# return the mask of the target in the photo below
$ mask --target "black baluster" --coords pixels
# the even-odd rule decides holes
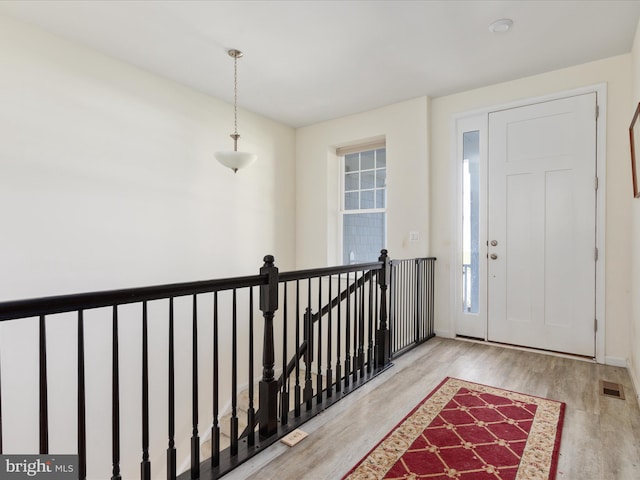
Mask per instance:
[[[169,343],[168,347],[169,351],[168,360],[168,436],[167,461],[167,476],[168,480],[174,480],[176,477],[177,463],[176,459],[175,438],[175,371],[174,367],[175,363],[174,354],[174,300],[172,296],[169,300]]]
[[[348,390],[350,382],[351,366],[350,343],[350,332],[351,310],[351,292],[349,275],[347,272],[347,293],[345,305],[346,310],[345,329],[345,347],[344,378],[344,384],[345,390]]]
[[[374,288],[374,282],[377,277],[377,270],[374,274],[372,271],[372,275],[370,279],[370,282],[374,291],[374,323],[372,331],[372,335],[375,342],[375,331],[377,331],[380,319],[379,314],[379,290],[376,285]],[[372,368],[375,370],[378,364],[377,356],[378,352],[376,347],[374,343],[373,347],[373,355]]]
[[[78,310],[77,337],[77,413],[78,417],[77,424],[77,440],[78,462],[78,476],[79,480],[84,480],[86,477],[86,414],[85,387],[84,342],[84,327],[83,310]]]
[[[317,363],[316,394],[317,404],[322,404],[322,398],[323,387],[322,383],[323,379],[322,368],[322,300],[322,277],[318,277],[318,308],[317,312],[318,318],[318,331],[317,340],[318,344],[317,349]],[[313,328],[312,324],[311,328]]]
[[[396,300],[403,299],[403,301],[396,301],[395,308],[396,306],[396,327],[398,335],[398,345],[401,349],[405,344],[405,340],[404,336],[405,332],[404,324],[405,314],[404,310],[409,302],[409,300],[404,293],[405,273],[404,262],[398,262],[397,269],[397,275],[395,289]]]
[[[373,301],[374,297],[372,275],[373,271],[369,271],[367,274],[368,282],[368,330],[367,328],[368,333],[367,360],[367,367],[366,369],[367,373],[371,373],[372,367],[374,362],[373,359],[373,340],[374,318],[374,308]]]
[[[405,290],[412,300],[412,302],[406,304],[406,315],[404,324],[407,332],[405,338],[406,345],[411,345],[414,337],[413,333],[414,325],[412,319],[415,309],[415,297],[414,299],[415,290],[412,288],[415,282],[414,279],[414,273],[409,262],[405,262],[406,269],[407,273],[405,285]]]
[[[113,306],[112,329],[112,475],[111,480],[121,480],[120,469],[120,419],[119,396],[119,349],[118,326],[118,308],[116,304]]]
[[[278,307],[278,269],[274,266],[274,256],[268,255],[264,257],[264,264],[259,273],[267,276],[267,285],[260,285],[260,308],[263,313],[264,322],[263,353],[263,375],[260,385],[259,395],[260,425],[259,431],[261,437],[269,437],[277,433],[277,412],[278,382],[274,377],[275,353],[273,319]]]
[[[287,294],[288,290],[288,285],[286,282],[284,285],[283,301],[284,305],[283,319],[284,317],[283,326],[283,345],[282,349],[283,353],[282,358],[282,367],[283,376],[281,396],[281,424],[286,425],[288,424],[289,403],[289,396],[290,378],[287,374],[287,343],[288,307],[288,298]]]
[[[360,303],[359,326],[358,349],[358,361],[360,373],[360,377],[363,378],[365,373],[364,354],[365,328],[365,283],[364,283],[366,272],[362,271],[362,282],[359,288],[360,290]]]
[[[435,259],[431,259],[429,263],[429,277],[428,284],[429,282],[428,294],[429,314],[428,312],[430,330],[429,335],[431,336],[435,335],[434,328],[435,330],[434,321],[434,307],[435,285]]]
[[[236,289],[233,289],[232,298],[232,365],[231,406],[232,408],[230,422],[230,452],[233,457],[238,454],[238,428],[237,405],[237,293]]]
[[[412,338],[411,331],[412,325],[408,322],[413,312],[412,306],[414,301],[411,294],[410,285],[412,284],[411,277],[411,269],[407,261],[403,262],[405,275],[403,286],[404,294],[403,298],[408,298],[410,301],[403,302],[404,308],[403,322],[404,332],[404,346],[408,346]]]
[[[382,268],[379,272],[378,278],[378,282],[380,289],[380,325],[379,329],[376,333],[376,345],[378,349],[378,367],[388,366],[390,353],[389,348],[389,332],[387,324],[387,288],[389,281],[389,260],[387,254],[387,250],[383,249],[379,258],[379,261],[383,262]]]
[[[304,336],[306,345],[306,349],[304,361],[305,363],[305,385],[303,393],[303,397],[306,405],[306,409],[310,410],[312,406],[313,390],[311,375],[313,356],[313,327],[311,305],[311,279],[308,279],[307,286],[307,306],[304,318]]]
[[[352,377],[354,384],[358,377],[358,372],[360,367],[359,362],[358,344],[360,316],[359,307],[360,304],[359,299],[360,289],[358,286],[358,277],[357,272],[354,272],[354,282],[353,284],[354,288],[353,311],[352,325],[353,331],[353,350]]]
[[[336,392],[340,393],[342,389],[341,364],[341,336],[342,314],[342,308],[341,310],[342,301],[343,300],[339,299],[337,307],[337,327],[336,350],[336,369],[335,373],[336,381]],[[341,292],[341,274],[338,274],[338,280],[337,278],[338,288],[338,292]]]
[[[40,445],[39,454],[48,454],[48,397],[47,374],[47,359],[46,336],[46,331],[45,316],[41,315],[39,321],[39,405],[40,409],[39,420],[39,433]]]
[[[249,400],[247,416],[248,414],[248,445],[255,446],[255,434],[256,418],[254,404],[254,303],[253,288],[249,288],[249,293],[249,383],[248,402]]]
[[[414,323],[415,327],[414,338],[414,344],[417,345],[420,341],[421,335],[420,337],[421,327],[420,329],[421,321],[421,300],[422,296],[421,294],[422,282],[420,264],[420,260],[416,258],[414,262],[415,274],[415,295],[416,299],[415,312],[415,318]]]
[[[142,302],[142,450],[141,473],[141,479],[146,480],[151,480],[151,466],[149,452],[149,389],[148,385],[149,381],[148,366],[148,322],[147,301]]]
[[[218,315],[218,291],[214,292],[213,319],[213,419],[211,431],[211,457],[212,469],[219,465],[220,455],[220,436],[219,413],[219,360]]]
[[[198,396],[198,356],[197,311],[197,295],[193,294],[193,301],[192,324],[192,426],[191,449],[191,478],[196,479],[200,477],[200,441],[198,433],[198,411],[199,407]]]
[[[300,345],[300,301],[299,280],[296,280],[296,309],[295,307],[296,317],[295,342],[296,348],[295,357],[295,418],[299,417],[301,414],[301,396],[300,373],[300,357],[299,353]]]
[[[332,313],[333,307],[331,303],[332,293],[332,277],[331,274],[328,278],[329,302],[328,307],[328,315],[327,322],[328,320],[327,335],[327,368],[326,372],[327,398],[332,397],[333,386],[332,385],[333,380],[332,363]]]

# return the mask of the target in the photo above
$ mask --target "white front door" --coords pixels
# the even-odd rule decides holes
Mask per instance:
[[[488,265],[487,338],[492,341],[593,357],[595,353],[594,320],[595,316],[596,173],[596,93],[591,93],[500,111],[489,114],[487,246]]]

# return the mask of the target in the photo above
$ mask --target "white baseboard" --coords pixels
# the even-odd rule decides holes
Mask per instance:
[[[445,330],[435,329],[434,331],[436,335],[436,336],[446,338],[453,338],[449,330]]]
[[[633,366],[633,363],[629,360],[627,360],[627,364],[626,366],[630,375],[635,392],[636,398],[640,400],[640,380]]]
[[[625,358],[609,356],[605,356],[604,363],[606,365],[627,368],[628,366],[628,360]]]

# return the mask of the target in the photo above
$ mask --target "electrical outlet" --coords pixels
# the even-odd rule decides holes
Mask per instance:
[[[419,232],[417,231],[410,231],[409,234],[409,241],[412,242],[418,242],[419,240]]]

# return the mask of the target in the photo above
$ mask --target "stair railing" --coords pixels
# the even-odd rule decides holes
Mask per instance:
[[[0,303],[0,325],[32,318],[38,321],[39,453],[49,454],[50,388],[47,330],[58,321],[58,314],[74,315],[76,343],[76,446],[68,447],[79,455],[78,478],[106,478],[105,465],[87,465],[87,458],[95,455],[86,422],[97,414],[87,401],[87,360],[95,349],[95,337],[87,344],[87,326],[95,326],[99,320],[110,322],[110,339],[111,454],[109,471],[112,480],[131,476],[132,452],[122,449],[122,439],[141,434],[140,478],[147,480],[166,469],[167,479],[218,478],[388,368],[396,350],[393,307],[400,301],[391,297],[391,315],[386,305],[395,278],[385,249],[377,262],[364,264],[280,273],[272,256],[266,256],[258,275],[225,279],[51,297]],[[158,344],[153,335],[160,321],[166,321],[165,353],[167,414],[166,467],[157,464],[160,453],[156,436],[151,435],[150,426],[158,423],[150,415],[156,397],[150,393],[150,383],[158,368],[150,356]],[[133,323],[140,326],[140,429],[122,423],[123,414],[130,419],[132,406],[122,400],[130,387],[121,380],[131,367],[122,364],[128,342],[123,343],[123,331]],[[15,448],[3,419],[12,415],[3,404],[3,382],[11,365],[0,361],[0,455]],[[200,459],[202,413],[212,420],[210,424],[211,458]],[[230,400],[229,448],[223,448],[220,418],[225,397]],[[248,387],[247,428],[240,434],[239,390],[245,383]],[[184,389],[190,378],[190,406],[176,403]],[[190,409],[190,437],[186,437],[182,409]],[[254,367],[263,367],[255,399]],[[184,364],[185,350],[189,353],[190,375],[176,367]],[[181,469],[178,464],[191,445],[189,459]],[[202,403],[203,391],[211,394],[208,405]],[[184,342],[183,331],[188,328],[190,341]],[[254,317],[259,311],[264,320],[257,324]],[[253,335],[262,333],[261,348]],[[109,319],[100,319],[107,311]],[[122,463],[128,467],[123,475]]]
[[[141,373],[142,391],[142,460],[140,466],[141,478],[147,480],[151,478],[149,423],[149,364],[148,341],[148,304],[157,301],[168,301],[167,394],[168,398],[166,467],[168,480],[177,478],[177,462],[175,418],[175,326],[174,299],[191,295],[193,299],[192,344],[192,444],[190,478],[199,478],[201,462],[199,458],[198,413],[200,409],[198,401],[198,298],[204,294],[213,294],[214,306],[214,336],[212,348],[214,352],[213,379],[214,400],[213,413],[215,431],[218,415],[219,371],[218,293],[228,291],[232,292],[234,334],[232,360],[232,400],[234,404],[237,391],[237,355],[236,326],[238,321],[237,310],[237,290],[248,289],[252,301],[254,287],[267,287],[273,279],[269,274],[261,271],[261,275],[225,279],[70,295],[11,301],[0,303],[0,322],[38,318],[39,356],[39,454],[49,454],[49,397],[47,331],[50,316],[71,312],[77,316],[77,428],[78,479],[87,479],[87,428],[85,327],[89,310],[109,309],[111,313],[111,363],[112,367],[111,390],[111,423],[112,427],[111,480],[121,480],[121,382],[120,349],[121,337],[118,330],[122,323],[119,308],[129,304],[141,304],[142,340],[142,369]],[[0,416],[0,455],[12,447],[5,434],[5,427]],[[231,443],[231,452],[237,452],[238,441],[237,434]],[[2,409],[3,401],[0,395],[0,415],[9,415],[16,414]],[[94,472],[89,478],[102,478],[107,475]],[[250,305],[249,314],[253,320],[253,309]],[[232,423],[237,424],[237,416],[232,416]],[[37,453],[32,452],[16,452],[16,454]],[[273,319],[265,317],[265,322]],[[5,394],[0,385],[0,393]],[[3,364],[3,370],[9,367]],[[0,374],[0,380],[6,375]]]

